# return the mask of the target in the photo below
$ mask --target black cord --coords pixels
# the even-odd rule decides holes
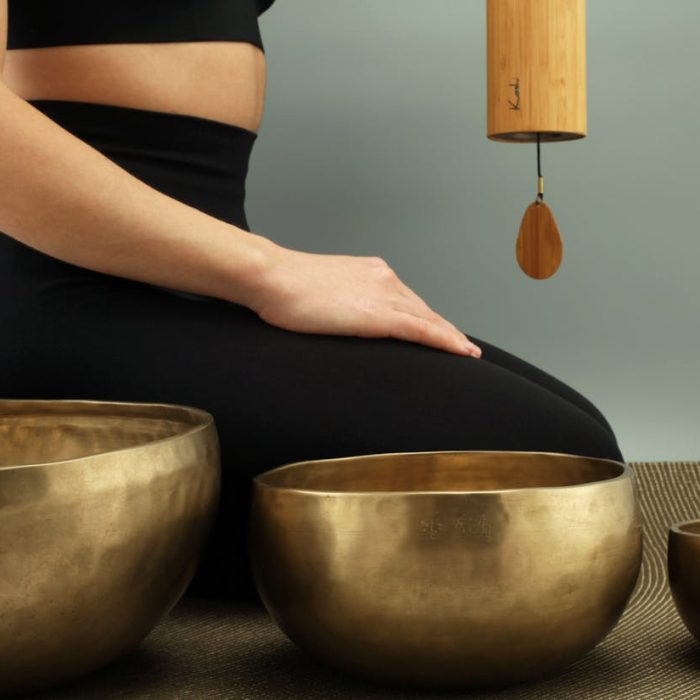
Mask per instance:
[[[537,196],[540,201],[544,200],[543,199],[544,193],[539,191],[540,189],[540,183],[542,183],[542,191],[543,189],[543,183],[541,170],[540,153],[540,132],[537,132],[537,161],[538,183],[538,192]]]

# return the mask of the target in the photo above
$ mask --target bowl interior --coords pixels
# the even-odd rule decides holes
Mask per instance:
[[[146,444],[185,433],[206,422],[206,413],[186,406],[97,401],[1,400],[0,405],[0,468],[23,466],[77,458]]]
[[[434,492],[438,491],[463,492],[550,487],[569,487],[622,477],[628,468],[625,464],[613,460],[557,453],[500,451],[442,451],[427,452],[389,453],[307,461],[281,466],[258,475],[254,479],[269,487],[324,492]]]

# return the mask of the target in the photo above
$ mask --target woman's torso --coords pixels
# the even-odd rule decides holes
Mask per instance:
[[[164,43],[94,44],[15,49],[7,50],[2,78],[9,88],[24,99],[52,99],[97,102],[146,109],[195,115],[236,125],[257,132],[263,115],[266,83],[265,53],[257,45],[244,41],[185,41]]]

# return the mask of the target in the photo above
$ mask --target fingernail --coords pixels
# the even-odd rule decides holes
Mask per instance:
[[[463,342],[462,347],[464,351],[471,355],[474,355],[477,350],[477,348],[474,344],[467,340]]]

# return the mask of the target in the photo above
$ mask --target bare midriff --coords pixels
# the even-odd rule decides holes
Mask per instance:
[[[11,90],[24,99],[49,99],[94,102],[199,116],[238,126],[257,133],[263,116],[266,84],[266,65],[264,52],[253,43],[233,41],[208,41],[204,42],[176,42],[84,45],[15,49],[6,52],[3,74],[4,81]]]

